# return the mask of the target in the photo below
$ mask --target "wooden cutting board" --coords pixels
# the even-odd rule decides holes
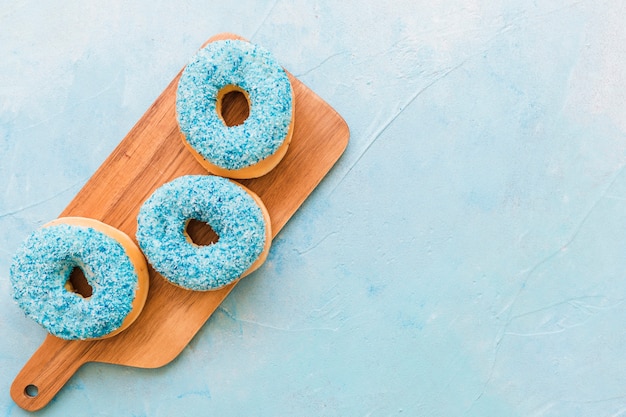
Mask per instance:
[[[150,288],[145,308],[135,323],[125,331],[109,339],[93,341],[66,341],[49,335],[16,377],[11,387],[11,395],[16,404],[30,412],[46,406],[80,366],[88,362],[99,362],[146,368],[160,367],[172,361],[190,341],[232,289],[235,284],[213,292],[194,292],[171,285],[150,267]],[[207,173],[182,144],[175,115],[175,98],[180,72],[60,215],[63,216],[83,216],[97,219],[118,228],[134,238],[136,230],[136,219],[140,206],[160,185],[182,175]],[[349,140],[349,130],[344,120],[325,102],[289,73],[295,96],[295,125],[292,141],[286,156],[274,170],[261,178],[239,181],[259,195],[270,213],[273,237],[277,234],[341,156]],[[223,113],[230,112],[228,117],[244,118],[245,106],[235,100]],[[193,231],[199,240],[211,240],[209,227]],[[241,38],[231,34],[220,34],[208,40]]]

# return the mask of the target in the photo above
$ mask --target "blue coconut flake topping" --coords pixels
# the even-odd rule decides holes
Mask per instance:
[[[117,330],[131,310],[138,280],[138,276],[132,262],[119,242],[107,235],[90,227],[64,224],[56,224],[35,230],[16,252],[10,271],[14,299],[24,312],[55,336],[69,340],[98,338]],[[93,291],[91,297],[85,298],[66,289],[65,285],[75,267],[81,268]]]
[[[141,207],[138,218],[137,240],[146,257],[153,267],[168,280],[177,285],[188,289],[202,291],[220,288],[236,280],[258,259],[265,246],[266,228],[263,212],[253,197],[239,185],[222,177],[201,175],[197,176],[188,175],[178,178],[159,187]],[[197,245],[188,240],[185,230],[190,219],[198,220],[208,224],[218,236],[217,242],[204,246]]]
[[[207,161],[222,168],[232,170],[244,168],[253,165],[275,153],[283,143],[288,133],[293,111],[291,84],[285,71],[266,49],[248,42],[237,40],[224,40],[212,42],[198,52],[184,70],[178,85],[176,105],[178,123],[189,144]],[[218,91],[229,85],[234,85],[247,92],[250,100],[250,109],[249,116],[242,125],[227,127],[216,110]]]

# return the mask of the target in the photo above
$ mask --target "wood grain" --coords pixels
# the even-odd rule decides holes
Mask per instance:
[[[160,367],[170,362],[180,353],[232,289],[234,285],[213,292],[197,292],[185,290],[170,284],[150,268],[150,289],[144,311],[129,329],[109,339],[93,341],[65,341],[49,335],[16,377],[11,388],[11,396],[20,407],[32,411],[42,408],[53,398],[80,366],[88,362],[100,362],[146,368]],[[180,72],[65,209],[60,216],[83,216],[97,219],[116,227],[134,238],[136,230],[136,217],[141,205],[157,187],[181,175],[207,173],[182,144],[175,115],[175,96]],[[349,130],[344,120],[325,102],[293,76],[289,74],[295,93],[295,125],[293,138],[286,156],[276,168],[261,178],[239,181],[261,197],[270,213],[273,235],[277,234],[341,156],[349,140]],[[203,231],[201,227],[193,234],[211,241],[210,229]],[[245,107],[233,102],[227,111],[240,112],[246,111]],[[208,41],[239,37],[231,34],[219,34]],[[37,388],[37,395],[32,395],[33,387]]]

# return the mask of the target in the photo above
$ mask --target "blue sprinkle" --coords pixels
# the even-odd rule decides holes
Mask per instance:
[[[176,105],[178,123],[189,144],[206,160],[214,165],[230,170],[241,169],[255,164],[275,153],[283,143],[288,133],[293,111],[291,84],[285,71],[264,48],[240,40],[225,40],[212,42],[198,52],[184,70],[178,85]],[[217,93],[228,85],[235,85],[248,93],[250,101],[250,116],[240,125],[227,127],[216,111]]]
[[[32,233],[16,252],[10,271],[13,297],[24,312],[55,336],[69,340],[99,338],[118,329],[132,308],[138,276],[132,262],[119,242],[107,235],[90,227],[65,224],[56,224],[41,228]],[[75,267],[81,268],[93,290],[92,296],[86,299],[65,289],[64,285]]]
[[[260,256],[265,246],[266,228],[263,212],[254,199],[242,187],[223,177],[200,175],[187,175],[160,186],[141,207],[138,217],[138,227],[136,235],[139,245],[153,267],[169,281],[184,288],[203,291],[220,288],[238,279]],[[187,224],[192,219],[207,222],[219,237],[217,242],[204,246],[196,245],[188,240],[185,231]]]

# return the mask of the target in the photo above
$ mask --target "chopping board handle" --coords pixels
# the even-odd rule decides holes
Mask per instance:
[[[89,342],[70,342],[48,335],[44,342],[25,365],[14,380],[10,390],[11,396],[17,405],[28,411],[36,411],[47,405],[71,377],[84,363],[88,362],[86,353],[89,349]]]

